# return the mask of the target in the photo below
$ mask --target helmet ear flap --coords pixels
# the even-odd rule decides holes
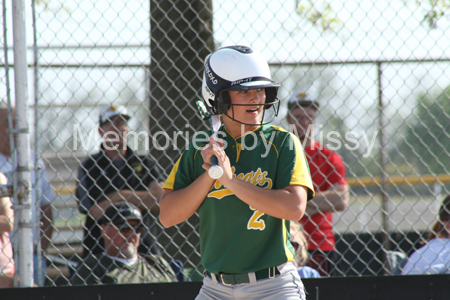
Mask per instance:
[[[275,101],[276,103],[277,93],[278,88],[274,87],[267,87],[269,88],[265,88],[266,96],[266,103],[268,104],[263,107],[266,109],[268,109],[272,107],[272,104],[269,105],[269,103],[274,103]]]
[[[219,115],[220,114],[225,114],[227,113],[231,103],[231,99],[229,95],[228,91],[224,91],[220,93],[220,94],[217,98],[216,102]]]

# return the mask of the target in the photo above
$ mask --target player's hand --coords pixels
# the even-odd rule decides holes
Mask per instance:
[[[224,144],[222,139],[220,139],[216,142],[211,136],[210,139],[210,143],[206,145],[205,146],[201,152],[201,155],[203,159],[204,163],[202,167],[206,170],[208,171],[209,169],[212,165],[212,156],[215,155],[213,150],[214,144],[219,148],[223,149]]]
[[[233,174],[231,169],[231,165],[230,161],[223,148],[223,142],[221,145],[217,143],[214,139],[210,138],[210,142],[213,146],[212,150],[218,161],[218,165],[222,168],[223,172],[223,176],[219,178],[222,184],[227,185],[227,183],[233,179]]]

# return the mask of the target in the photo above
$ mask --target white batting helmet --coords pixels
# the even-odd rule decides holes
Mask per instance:
[[[266,102],[260,105],[266,109],[273,108],[277,116],[279,108],[279,100],[277,96],[278,89],[280,85],[271,79],[270,70],[268,64],[262,55],[251,48],[246,46],[235,45],[220,48],[205,58],[202,90],[202,94],[204,102],[213,115],[224,114],[236,121],[240,122],[227,114],[229,108],[232,106],[228,91],[238,91],[264,88],[266,93]],[[256,106],[252,103],[250,106]]]

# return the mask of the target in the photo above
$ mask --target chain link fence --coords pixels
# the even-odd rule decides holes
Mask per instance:
[[[36,172],[38,180],[49,182],[56,196],[46,196],[52,211],[50,244],[43,254],[45,285],[67,285],[75,265],[81,263],[83,255],[82,241],[86,224],[86,211],[79,211],[75,188],[80,182],[77,176],[80,164],[97,153],[101,140],[98,130],[101,108],[110,104],[126,106],[130,115],[129,130],[139,134],[130,136],[128,144],[132,149],[153,159],[162,176],[155,181],[165,179],[185,146],[185,140],[196,131],[207,128],[196,111],[195,102],[200,96],[202,62],[206,55],[220,46],[239,44],[249,45],[263,53],[270,65],[274,80],[280,82],[281,109],[275,124],[287,128],[287,102],[292,92],[300,89],[321,104],[316,121],[315,139],[337,152],[345,163],[350,195],[348,209],[332,214],[339,261],[338,267],[340,276],[395,274],[390,258],[393,253],[408,256],[424,244],[444,197],[449,194],[450,118],[450,43],[448,5],[445,1],[348,1],[316,3],[312,1],[209,1],[205,0],[147,1],[51,1],[34,1],[27,8],[28,82],[32,149],[46,167]],[[163,257],[182,262],[185,281],[200,280],[202,272],[198,235],[198,216],[194,216],[182,224],[166,230],[159,224],[156,213],[150,213],[152,234]],[[13,82],[12,28],[10,8],[4,0],[0,61],[0,99],[7,100]],[[1,120],[6,135],[7,119]],[[0,143],[6,143],[6,136],[2,136]]]

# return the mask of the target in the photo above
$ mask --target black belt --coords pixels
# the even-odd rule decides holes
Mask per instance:
[[[249,273],[232,274],[220,273],[218,274],[214,274],[217,280],[225,285],[232,285],[246,283],[250,283]],[[273,278],[277,275],[281,275],[277,267],[271,267],[265,269],[254,272],[255,274],[256,280],[260,280],[269,278]],[[207,276],[212,278],[210,271],[206,271]]]

